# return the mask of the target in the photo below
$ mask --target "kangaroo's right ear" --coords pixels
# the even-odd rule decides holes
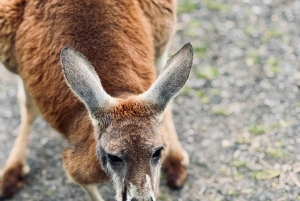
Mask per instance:
[[[67,82],[74,94],[78,96],[80,100],[84,103],[90,113],[92,117],[97,118],[103,111],[107,110],[115,104],[116,100],[105,92],[102,86],[99,78],[94,68],[85,56],[70,47],[66,47],[62,49],[60,56],[64,75]]]

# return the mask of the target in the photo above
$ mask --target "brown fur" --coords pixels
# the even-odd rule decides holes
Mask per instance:
[[[174,30],[175,23],[177,19],[176,16],[176,0],[163,0],[159,1],[145,0],[139,0],[140,5],[151,26],[151,30],[152,30],[156,57],[160,56],[165,50],[167,45]]]
[[[158,109],[155,109],[155,107],[151,105],[147,104],[142,104],[137,100],[134,98],[127,98],[129,99],[121,100],[120,103],[114,108],[113,115],[113,119],[128,119],[136,117],[147,117],[151,116],[153,117],[158,114]]]
[[[16,32],[23,19],[23,13],[25,5],[25,1],[23,0],[12,0],[10,1],[1,1],[0,6],[0,59],[4,64],[4,65],[8,67],[6,68],[12,72],[17,73],[18,69],[17,68],[17,62],[15,58],[15,38]]]
[[[80,184],[88,184],[103,183],[108,181],[109,179],[102,169],[98,158],[95,150],[96,144],[93,133],[91,131],[90,136],[85,140],[84,140],[72,149],[67,149],[63,151],[63,155],[64,165],[68,173],[74,181]]]
[[[0,184],[0,189],[2,189],[2,196],[6,198],[9,198],[13,196],[13,194],[17,193],[23,184],[24,182],[24,176],[22,171],[23,165],[22,163],[15,163],[8,169],[7,169],[3,175],[2,180],[5,181]]]
[[[74,147],[63,152],[63,159],[66,170],[75,181],[81,184],[86,184],[106,182],[108,178],[101,167],[95,151],[96,144],[93,126],[85,106],[71,91],[65,82],[59,59],[60,50],[66,46],[71,46],[86,56],[94,67],[106,92],[112,96],[121,98],[123,94],[140,94],[149,88],[156,78],[154,63],[154,58],[160,56],[166,48],[176,20],[176,0],[122,0],[118,1],[104,0],[20,0],[5,0],[0,2],[0,59],[9,70],[19,74],[44,118],[52,127],[64,135]],[[143,117],[147,114],[152,115],[156,111],[147,106],[142,107],[130,98],[120,102],[112,114],[115,119]],[[8,178],[10,169],[5,171],[2,184],[10,181],[12,187],[15,180]],[[16,191],[2,187],[4,195],[10,195]],[[19,179],[19,166],[11,173]],[[174,166],[170,161],[165,167]],[[15,182],[16,187],[22,183]],[[178,172],[186,172],[182,169]],[[163,140],[169,138],[164,136]]]
[[[123,92],[136,93],[140,93],[149,87],[154,80],[155,76],[153,65],[154,54],[152,48],[147,44],[151,44],[149,31],[145,30],[137,33],[135,31],[141,26],[148,25],[138,18],[140,10],[136,4],[129,1],[119,5],[107,5],[100,1],[81,1],[76,2],[72,1],[64,7],[60,7],[60,13],[50,14],[51,18],[65,19],[63,21],[47,19],[47,13],[51,13],[52,8],[60,5],[59,1],[47,4],[42,6],[32,0],[27,7],[32,8],[37,8],[24,13],[27,20],[21,25],[17,34],[17,42],[16,46],[20,49],[17,54],[20,74],[24,79],[40,110],[46,120],[56,129],[68,136],[73,132],[68,130],[68,125],[72,124],[72,119],[85,109],[83,105],[71,92],[65,82],[62,73],[58,54],[63,47],[68,45],[73,47],[77,50],[86,55],[96,70],[106,92],[112,95]],[[109,7],[109,12],[105,12],[100,9],[98,13],[94,12],[96,6],[102,8]],[[121,8],[123,15],[111,17],[114,12],[119,13]],[[53,36],[43,37],[44,33],[53,33]],[[37,16],[43,16],[46,20],[38,19],[33,19]],[[49,20],[52,26],[44,26]],[[55,78],[56,85],[50,85]],[[65,94],[56,93],[60,91],[65,91]],[[40,55],[36,59],[32,55]],[[81,4],[82,4],[83,10],[79,10]],[[102,19],[104,18],[113,20],[111,21]],[[126,48],[122,45],[126,42]],[[45,50],[44,46],[50,47]],[[111,0],[105,3],[110,4]],[[121,81],[126,79],[126,83]],[[74,6],[78,4],[78,8]],[[76,21],[72,20],[76,17]],[[33,33],[29,35],[25,33]],[[94,40],[100,38],[102,40]],[[85,41],[83,45],[81,41]]]
[[[167,174],[167,183],[170,187],[174,189],[178,189],[182,188],[188,176],[184,166],[182,166],[181,161],[183,160],[182,156],[177,154],[178,155],[169,155],[165,160],[163,165],[165,170]]]

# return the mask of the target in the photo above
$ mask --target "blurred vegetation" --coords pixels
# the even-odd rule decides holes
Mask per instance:
[[[219,72],[218,68],[217,68],[213,66],[207,66],[203,67],[199,69],[197,69],[196,74],[197,77],[200,78],[207,80],[211,80],[219,76]]]

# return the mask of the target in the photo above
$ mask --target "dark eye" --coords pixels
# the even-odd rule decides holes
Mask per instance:
[[[159,149],[155,151],[152,155],[152,158],[160,158],[161,157],[161,153],[163,149],[164,148],[159,148]]]
[[[108,154],[107,155],[108,157],[111,162],[118,163],[124,161],[119,157],[114,155]]]

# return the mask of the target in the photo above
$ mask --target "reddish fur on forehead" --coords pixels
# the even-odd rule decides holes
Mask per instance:
[[[127,119],[135,117],[150,117],[148,118],[155,117],[158,113],[158,108],[157,108],[153,105],[147,103],[143,103],[137,100],[137,98],[127,98],[129,99],[121,100],[119,103],[114,109],[113,114],[113,119]]]

